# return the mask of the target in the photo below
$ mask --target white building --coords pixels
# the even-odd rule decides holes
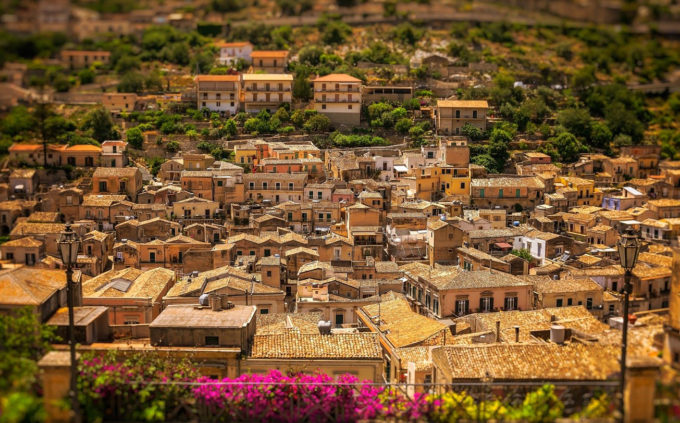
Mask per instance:
[[[251,56],[253,49],[252,43],[246,42],[229,42],[227,43],[217,43],[216,45],[219,50],[218,62],[222,65],[233,65],[240,59],[241,59],[248,63],[251,63]]]
[[[335,124],[340,125],[359,125],[360,121],[361,103],[361,80],[346,74],[331,74],[317,78],[313,80],[314,90],[314,107],[316,111],[325,115]]]
[[[243,74],[244,105],[246,113],[257,113],[262,110],[266,110],[273,114],[283,103],[290,103],[292,99],[292,92],[293,76],[289,74]]]
[[[197,109],[207,108],[212,111],[228,115],[236,114],[239,110],[240,84],[240,75],[197,75],[195,79],[196,83],[197,97]]]

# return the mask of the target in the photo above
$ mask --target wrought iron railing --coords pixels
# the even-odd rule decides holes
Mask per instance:
[[[278,414],[288,418],[276,419],[283,422],[304,421],[349,422],[358,410],[349,410],[337,396],[349,395],[349,398],[360,396],[367,386],[389,390],[408,399],[421,394],[431,395],[428,400],[420,403],[416,401],[405,407],[417,407],[421,418],[413,420],[409,414],[386,417],[382,415],[368,421],[428,421],[430,417],[440,421],[473,422],[498,422],[521,421],[548,422],[563,418],[576,418],[581,421],[613,422],[618,419],[619,381],[594,381],[558,382],[537,381],[511,382],[483,381],[479,382],[442,384],[429,384],[340,383],[320,383],[311,389],[327,390],[331,403],[310,404],[309,398],[289,394],[284,403],[277,405]],[[165,392],[164,397],[176,403],[165,406],[164,421],[235,422],[264,421],[266,415],[258,416],[258,412],[272,412],[261,408],[255,410],[240,405],[241,400],[245,403],[254,392],[258,395],[272,395],[279,388],[290,389],[293,384],[305,389],[315,384],[290,382],[280,386],[274,383],[260,382],[238,382],[213,380],[205,382],[145,382],[156,385]],[[105,421],[118,421],[130,411],[130,399],[115,395],[108,397],[102,405],[108,411]],[[208,388],[219,396],[229,397],[233,407],[212,405],[192,399],[187,394],[201,388]],[[324,420],[318,420],[321,414]]]

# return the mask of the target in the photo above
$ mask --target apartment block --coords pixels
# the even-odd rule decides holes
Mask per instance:
[[[88,67],[96,63],[108,64],[110,60],[110,52],[106,51],[92,51],[70,50],[63,50],[61,53],[61,61],[64,66],[70,69],[76,69]]]
[[[284,103],[290,103],[292,99],[292,90],[293,76],[285,74],[245,74],[243,77],[243,98],[245,111],[248,113],[258,113],[263,109],[273,113],[278,107]]]
[[[346,74],[331,74],[317,78],[313,80],[314,90],[314,110],[325,115],[336,125],[359,125],[360,121],[361,101],[361,80]]]
[[[437,100],[436,121],[436,126],[438,134],[453,134],[458,135],[467,123],[482,130],[486,130],[486,118],[489,107],[487,100]]]
[[[285,72],[288,62],[288,50],[275,50],[273,51],[252,51],[251,53],[252,67],[255,72],[260,71],[271,73],[281,73]]]
[[[240,97],[240,75],[198,75],[195,79],[196,83],[197,97],[197,105],[198,109],[207,108],[212,111],[227,115],[232,115],[238,112],[240,105],[239,101]]]

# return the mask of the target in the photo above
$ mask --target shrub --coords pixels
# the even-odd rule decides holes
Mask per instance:
[[[169,152],[173,153],[179,151],[181,147],[179,143],[180,142],[178,142],[174,140],[170,140],[166,145],[166,150]]]
[[[303,127],[306,132],[323,132],[327,131],[331,126],[331,120],[326,115],[318,114],[308,119],[305,123]]]
[[[143,135],[142,131],[139,126],[131,128],[127,131],[126,136],[127,141],[133,148],[137,149],[141,149],[143,145]]]

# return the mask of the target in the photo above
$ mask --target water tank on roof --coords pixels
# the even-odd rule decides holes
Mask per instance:
[[[440,220],[445,221],[446,219],[446,215],[442,215],[444,214],[440,215]]]
[[[513,224],[513,226],[518,227],[520,224],[520,222],[518,221],[514,221]]]
[[[331,334],[331,322],[322,320],[318,322],[318,328],[319,332],[323,335],[327,335]]]
[[[209,294],[203,294],[199,296],[199,304],[202,306],[208,306],[209,304]]]
[[[560,344],[564,343],[565,337],[565,327],[561,325],[559,325],[553,324],[555,325],[551,325],[550,332],[550,338],[551,342],[558,344]]]

